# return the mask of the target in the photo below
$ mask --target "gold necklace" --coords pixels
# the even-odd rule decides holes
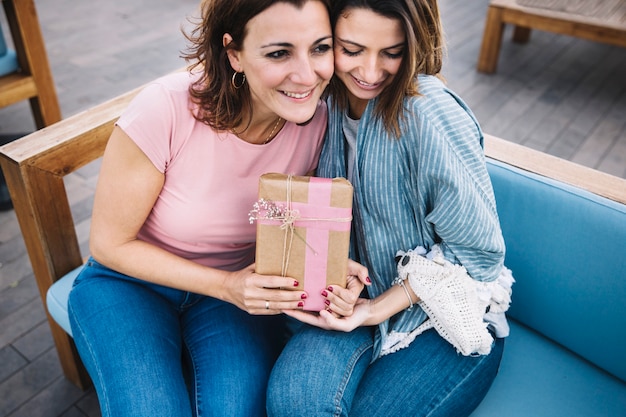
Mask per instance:
[[[261,144],[266,144],[270,141],[282,119],[283,118],[279,117],[278,118],[272,129],[270,133],[263,143]],[[242,137],[241,134],[243,131],[241,133],[237,133],[234,129],[230,129],[230,132],[244,140],[248,141]]]
[[[263,144],[267,144],[272,138],[273,135],[282,119],[283,118],[279,117],[278,118],[272,130],[265,141],[264,140]]]

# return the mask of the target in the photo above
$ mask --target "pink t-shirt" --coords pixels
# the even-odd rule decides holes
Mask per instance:
[[[159,171],[165,173],[165,183],[151,213],[139,233],[139,238],[159,246],[173,253],[205,265],[226,270],[238,270],[254,262],[255,236],[256,225],[250,224],[248,214],[257,198],[259,175],[269,172],[303,175],[313,170],[317,165],[327,121],[327,108],[321,100],[312,122],[302,127],[288,121],[270,143],[263,145],[250,144],[229,133],[216,131],[193,118],[188,90],[192,77],[187,73],[177,73],[162,78],[146,86],[132,102],[117,123],[143,151]]]

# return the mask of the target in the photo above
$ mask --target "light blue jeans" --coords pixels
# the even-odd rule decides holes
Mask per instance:
[[[359,328],[349,333],[327,331],[305,326],[290,339],[273,369],[268,388],[268,413],[269,417],[336,416],[365,417],[392,417],[397,416],[460,417],[469,415],[485,396],[497,372],[503,351],[504,339],[497,339],[489,356],[467,357],[456,353],[455,349],[432,329],[419,336],[406,348],[382,357],[371,363],[373,347],[374,333],[373,328]]]
[[[95,385],[103,416],[119,417],[132,416],[168,417],[189,416],[265,416],[266,385],[273,364],[282,346],[283,317],[277,316],[252,316],[232,305],[219,300],[152,284],[120,274],[90,259],[76,281],[69,300],[69,311],[72,330],[79,353]]]

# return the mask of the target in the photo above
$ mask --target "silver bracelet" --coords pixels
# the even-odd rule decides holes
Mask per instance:
[[[407,297],[409,301],[410,305],[407,309],[407,310],[411,311],[414,305],[414,304],[411,297],[409,292],[405,284],[405,280],[402,279],[398,277],[394,279],[393,283],[398,285],[401,286],[404,290]]]

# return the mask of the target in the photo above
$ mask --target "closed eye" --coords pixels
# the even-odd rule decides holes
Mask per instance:
[[[342,53],[350,57],[359,56],[357,55],[361,54],[362,50],[352,51],[344,47],[341,48]]]
[[[402,49],[401,51],[393,53],[394,52],[386,51],[385,50],[384,55],[391,59],[398,59],[403,57],[404,52]]]

